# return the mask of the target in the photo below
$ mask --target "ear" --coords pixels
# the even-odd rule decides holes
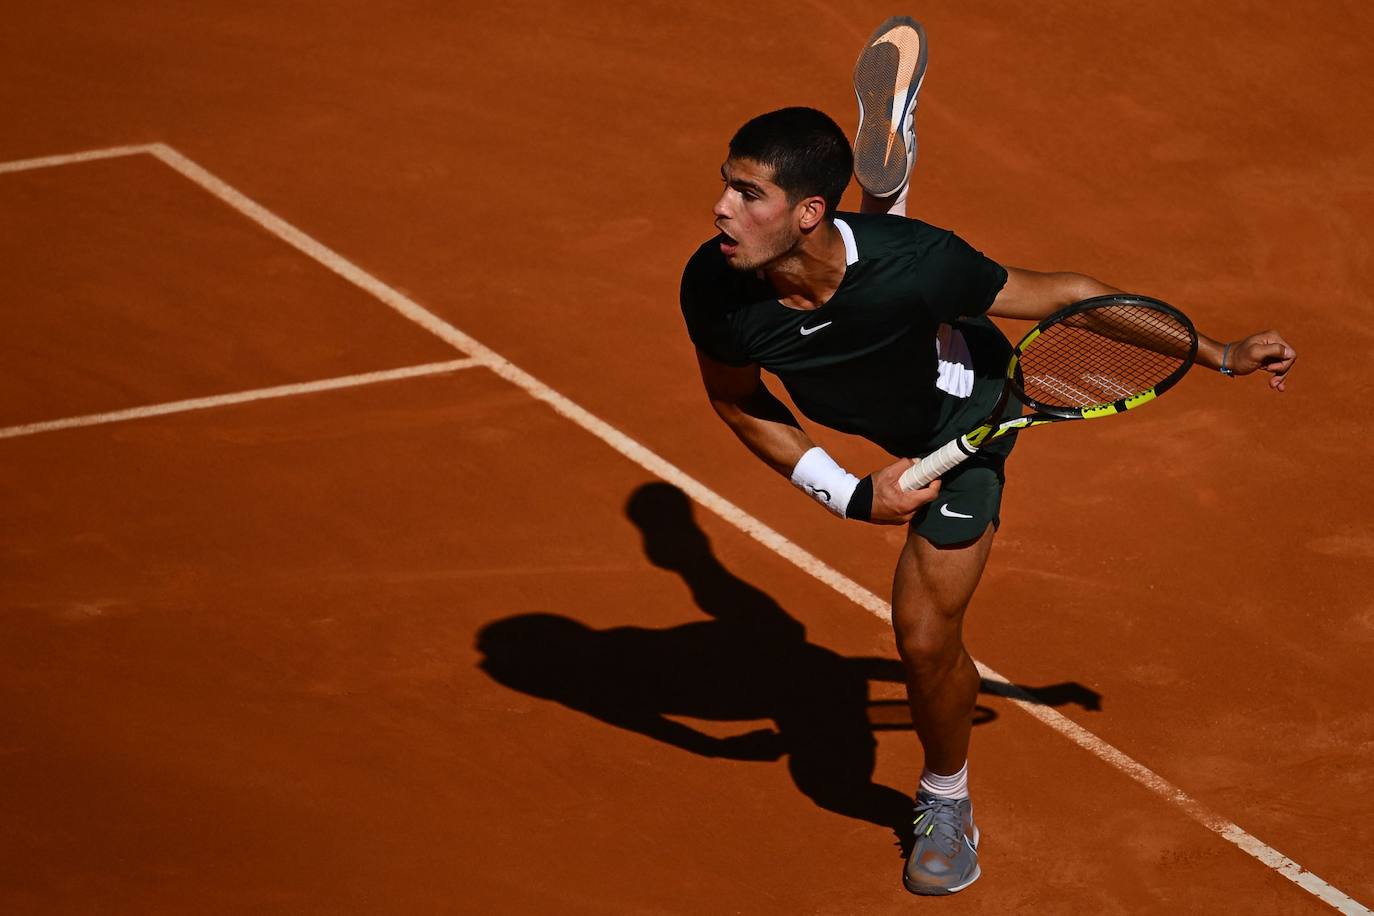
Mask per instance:
[[[819,196],[812,196],[802,200],[796,205],[800,228],[806,232],[813,230],[823,221],[827,211],[825,200]]]

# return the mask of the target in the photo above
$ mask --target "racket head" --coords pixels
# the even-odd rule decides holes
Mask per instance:
[[[1119,294],[1095,297],[1077,302],[1043,319],[1017,344],[1008,368],[1008,384],[1015,397],[1042,415],[1065,419],[1093,418],[1119,413],[1146,404],[1178,383],[1195,362],[1199,338],[1191,321],[1180,311],[1162,301],[1147,296]]]

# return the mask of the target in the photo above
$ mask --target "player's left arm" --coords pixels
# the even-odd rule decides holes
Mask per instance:
[[[1007,281],[988,310],[989,316],[1038,321],[1058,310],[1079,301],[1097,296],[1119,294],[1123,292],[1087,275],[1069,272],[1040,272],[1007,266]],[[1278,391],[1284,391],[1286,378],[1297,358],[1296,350],[1276,331],[1268,330],[1249,335],[1236,341],[1224,342],[1200,334],[1196,364],[1217,370],[1223,367],[1238,376],[1262,370],[1270,374],[1270,387]]]

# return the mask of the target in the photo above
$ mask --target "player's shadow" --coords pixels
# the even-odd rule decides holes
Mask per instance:
[[[717,560],[682,491],[666,484],[648,484],[633,492],[626,513],[643,535],[645,553],[654,565],[679,574],[708,620],[661,629],[627,626],[599,630],[557,613],[530,613],[497,620],[484,627],[476,637],[483,670],[505,686],[556,702],[611,724],[704,756],[741,760],[773,761],[785,756],[796,787],[821,808],[892,829],[902,843],[910,832],[911,797],[905,792],[873,782],[877,730],[912,728],[904,700],[869,701],[870,683],[903,681],[900,663],[893,659],[843,656],[807,641],[804,627],[764,592],[734,575]],[[1098,694],[1071,682],[1037,691],[1043,702],[1098,708]],[[685,723],[682,718],[720,722],[770,721],[772,726],[717,738]],[[996,719],[995,710],[978,705],[975,725]],[[984,681],[984,692],[1006,694],[1006,687]]]

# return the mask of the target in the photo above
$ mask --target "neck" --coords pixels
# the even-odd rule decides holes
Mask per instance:
[[[833,296],[844,276],[846,265],[846,253],[843,239],[832,221],[827,220],[802,237],[794,247],[762,270],[784,306],[807,310],[818,308]]]

